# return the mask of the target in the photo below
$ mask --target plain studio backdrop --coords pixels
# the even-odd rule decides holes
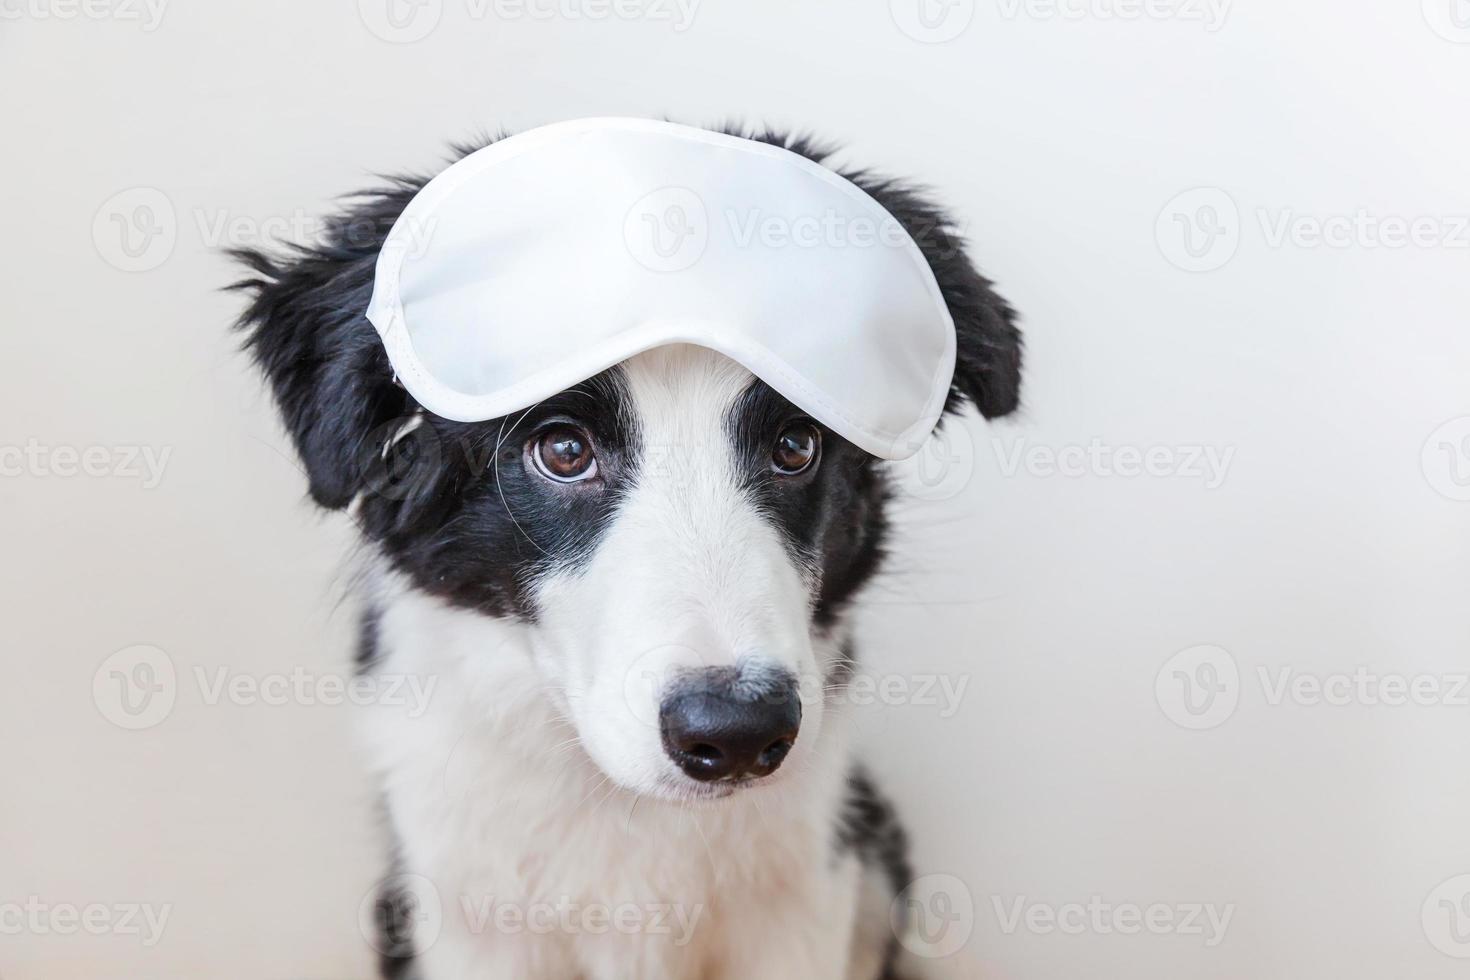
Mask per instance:
[[[643,115],[704,124],[734,119],[807,129],[844,147],[839,159],[920,180],[955,211],[980,265],[1022,313],[1028,346],[1024,411],[998,425],[967,419],[898,474],[900,531],[892,567],[864,601],[861,649],[880,685],[860,708],[865,744],[910,827],[928,936],[1004,978],[1463,978],[1470,964],[1470,641],[1463,612],[1470,583],[1470,183],[1470,11],[1461,0],[869,0],[841,3],[666,0],[257,0],[0,0],[0,90],[4,90],[0,321],[4,678],[0,685],[0,973],[8,980],[62,977],[355,977],[371,969],[358,911],[384,864],[370,785],[334,681],[347,674],[355,621],[342,570],[354,540],[346,518],[317,514],[274,410],[229,328],[240,307],[221,248],[310,236],[335,199],[381,173],[438,167],[450,141],[588,115]]]

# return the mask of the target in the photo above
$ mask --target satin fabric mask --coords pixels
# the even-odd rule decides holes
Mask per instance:
[[[546,126],[503,139],[461,159],[426,184],[399,216],[379,255],[368,318],[378,330],[400,382],[427,410],[466,423],[511,415],[645,350],[671,343],[701,344],[737,361],[815,419],[876,457],[902,460],[917,451],[940,417],[955,366],[955,326],[922,251],[894,217],[852,182],[796,153],[760,142],[664,122],[630,119],[589,119]]]

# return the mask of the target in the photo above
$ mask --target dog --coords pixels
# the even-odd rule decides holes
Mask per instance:
[[[363,602],[357,668],[367,678],[434,678],[434,695],[419,716],[384,703],[366,710],[365,728],[392,846],[389,868],[369,915],[384,977],[645,980],[777,978],[883,980],[912,975],[903,958],[904,903],[894,901],[911,881],[903,827],[854,748],[842,691],[859,664],[850,608],[884,560],[890,490],[884,464],[813,419],[735,361],[704,347],[679,343],[642,352],[512,417],[459,423],[424,410],[400,383],[365,312],[387,232],[427,178],[399,177],[355,197],[319,240],[285,253],[235,250],[250,272],[232,287],[248,298],[238,326],[273,394],[318,506],[351,514],[365,544],[357,588]],[[956,355],[945,415],[971,404],[987,419],[1013,412],[1019,401],[1022,343],[1014,312],[970,261],[946,213],[906,183],[847,171],[919,244],[955,325]],[[822,165],[831,152],[806,137],[726,128],[725,134],[783,148]]]

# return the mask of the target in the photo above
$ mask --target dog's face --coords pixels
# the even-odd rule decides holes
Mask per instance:
[[[411,183],[368,201],[343,224],[356,236],[282,263],[256,253],[241,255],[260,275],[241,284],[255,295],[244,321],[308,471],[313,495],[324,507],[350,507],[365,535],[412,586],[454,605],[523,624],[536,668],[588,754],[617,784],[670,799],[711,798],[801,769],[789,761],[811,750],[829,691],[848,670],[835,629],[849,600],[878,566],[884,534],[885,484],[877,461],[808,417],[736,363],[705,349],[681,345],[645,352],[514,417],[465,425],[427,414],[396,384],[375,333],[363,316],[376,249],[361,231],[377,227],[376,245],[416,187]],[[1015,406],[1020,344],[1008,310],[953,244],[938,213],[905,193],[874,186],[868,189],[906,225],[924,250],[956,321],[958,358],[950,409],[967,397],[992,416]]]
[[[733,361],[700,347],[676,346],[649,351],[513,417],[468,426],[417,413],[381,429],[354,512],[386,556],[417,588],[486,614],[521,621],[546,688],[572,722],[588,754],[620,785],[657,795],[704,799],[774,775],[783,762],[808,750],[821,723],[824,690],[841,671],[829,633],[843,605],[876,565],[884,527],[884,481],[875,459],[820,425]]]
[[[817,424],[733,362],[697,347],[674,347],[631,359],[528,432],[515,467],[523,498],[549,526],[563,526],[566,538],[550,537],[548,553],[528,582],[537,663],[558,691],[587,751],[609,775],[625,786],[661,794],[708,795],[772,775],[790,753],[810,747],[821,722],[825,679],[835,668],[825,636],[834,608],[850,595],[855,576],[872,567],[882,535],[882,484],[870,457]]]

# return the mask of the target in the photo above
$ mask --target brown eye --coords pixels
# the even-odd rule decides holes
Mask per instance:
[[[798,422],[788,425],[778,436],[772,451],[772,467],[777,473],[790,476],[798,474],[812,467],[820,454],[820,433],[813,424],[805,422]]]
[[[556,482],[570,483],[589,479],[597,474],[596,458],[592,450],[591,440],[582,429],[570,426],[558,426],[545,432],[530,446],[530,456],[535,469],[543,476]]]

